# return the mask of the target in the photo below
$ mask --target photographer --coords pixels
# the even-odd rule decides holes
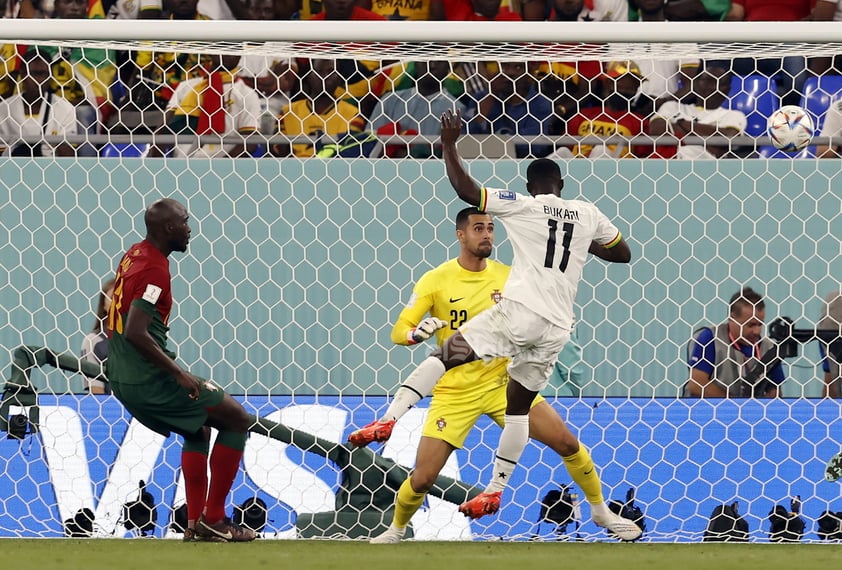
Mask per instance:
[[[767,370],[761,370],[754,384],[744,381],[757,366],[764,366],[760,361],[763,356],[776,348],[775,343],[761,335],[765,317],[765,304],[761,295],[748,286],[731,296],[729,317],[727,321],[714,327],[704,327],[695,332],[688,348],[691,377],[685,386],[683,396],[700,398],[723,397],[779,397],[779,386],[786,379],[780,360]]]

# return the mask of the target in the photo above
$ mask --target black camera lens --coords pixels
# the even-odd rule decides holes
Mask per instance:
[[[29,421],[27,416],[23,414],[16,414],[9,417],[8,426],[8,438],[13,439],[23,439],[28,431]]]

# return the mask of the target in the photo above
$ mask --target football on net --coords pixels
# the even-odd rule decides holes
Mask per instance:
[[[804,109],[795,105],[787,105],[777,109],[768,119],[768,131],[772,144],[777,148],[783,151],[790,152],[800,151],[809,145],[813,137],[814,127],[812,119]]]

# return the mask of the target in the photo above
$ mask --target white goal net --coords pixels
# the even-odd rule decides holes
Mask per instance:
[[[380,416],[398,385],[433,346],[393,346],[389,331],[421,274],[458,254],[453,217],[463,206],[449,186],[437,146],[439,114],[446,108],[460,108],[468,126],[459,146],[472,175],[485,185],[523,191],[528,161],[547,155],[559,161],[565,180],[563,195],[593,201],[623,230],[635,257],[628,267],[589,262],[576,299],[578,353],[563,356],[545,396],[593,453],[608,500],[642,511],[645,541],[701,541],[714,509],[737,502],[751,542],[785,539],[769,518],[776,505],[784,506],[786,523],[802,517],[804,542],[841,538],[842,502],[837,484],[824,481],[825,464],[839,450],[840,416],[832,365],[827,375],[814,331],[842,277],[839,153],[842,142],[842,71],[838,24],[623,23],[549,24],[390,23],[382,28],[352,23],[0,20],[3,65],[0,80],[0,259],[7,278],[0,283],[0,346],[6,355],[0,419],[0,537],[179,535],[172,522],[184,499],[177,438],[164,439],[133,421],[107,389],[94,358],[79,359],[98,327],[100,292],[124,249],[143,237],[142,211],[154,198],[173,197],[188,205],[194,234],[187,254],[173,256],[172,343],[185,367],[226,387],[250,412],[280,424],[268,438],[259,427],[251,437],[227,507],[246,522],[258,520],[265,538],[368,537],[388,525],[397,488],[413,464],[429,397],[403,418],[386,445],[352,453],[342,445],[350,431]],[[458,503],[488,481],[500,430],[484,417],[448,462],[436,487],[411,523],[413,538],[431,540],[611,540],[592,523],[580,489],[569,487],[570,518],[555,520],[541,504],[548,492],[572,484],[559,457],[530,442],[497,516],[470,521],[457,512]],[[791,318],[798,334],[758,397],[684,398],[695,331],[729,321],[729,299],[746,286],[763,295],[766,329],[778,317]],[[817,129],[809,147],[790,155],[771,147],[765,120],[783,104],[802,106]],[[143,526],[130,516],[142,480],[152,502]],[[494,258],[510,264],[512,251],[498,224]]]

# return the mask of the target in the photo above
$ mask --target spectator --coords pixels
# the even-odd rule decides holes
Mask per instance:
[[[284,107],[280,120],[281,132],[291,138],[304,135],[316,137],[323,135],[335,136],[347,133],[361,133],[365,126],[365,119],[360,115],[357,107],[343,100],[338,100],[334,94],[343,80],[336,71],[334,60],[318,59],[312,61],[311,68],[304,77],[304,97],[295,101]],[[272,152],[275,156],[283,156],[312,157],[315,152],[313,143],[293,143],[291,146],[287,144],[273,145]]]
[[[154,120],[151,113],[144,116],[145,125],[155,130],[163,120],[163,114],[175,89],[182,80],[200,76],[199,55],[194,53],[178,52],[162,52],[140,51],[136,56],[137,75],[131,83],[132,89],[131,99],[133,104],[142,111],[155,110],[162,112]],[[198,0],[164,0],[166,18],[173,20],[206,20],[211,19],[197,10]]]
[[[260,107],[258,124],[259,131],[266,135],[274,135],[279,131],[278,118],[284,106],[290,103],[292,94],[298,83],[298,66],[296,60],[289,58],[274,59],[269,57],[257,56],[243,56],[240,61],[240,67],[237,75],[239,80],[252,89],[258,94]]]
[[[500,72],[492,81],[491,92],[480,101],[477,115],[468,123],[468,132],[475,134],[491,134],[517,136],[550,136],[558,133],[554,128],[552,101],[539,92],[537,82],[527,71],[526,62],[502,62],[500,66]],[[521,158],[529,156],[536,157],[544,157],[552,151],[552,144],[527,142],[515,144],[516,157]]]
[[[842,3],[838,0],[818,0],[814,2],[814,7],[810,15],[807,19],[814,21],[842,21]],[[808,58],[808,66],[811,73],[818,76],[825,74],[838,74],[842,73],[842,57],[837,55],[832,57],[826,56]]]
[[[133,110],[125,108],[129,95],[126,85],[132,85],[135,80],[135,66],[132,60],[133,55],[130,51],[120,50],[114,53],[114,61],[117,72],[114,82],[111,87],[111,92],[114,99],[114,112],[105,123],[107,130],[112,134],[125,134],[136,130],[143,131],[145,135],[148,130],[136,128],[145,121],[136,109],[134,114],[123,112]],[[136,19],[161,19],[163,14],[163,0],[113,0],[107,10],[106,17],[110,19],[119,19],[123,20]]]
[[[26,49],[26,45],[6,44],[0,44],[0,98],[8,97],[14,93],[17,86],[18,76],[16,72],[20,65],[20,56]]]
[[[732,71],[738,75],[760,74],[776,78],[778,86],[778,92],[783,104],[799,104],[804,81],[808,75],[806,62],[804,56],[789,56],[782,58],[770,58],[766,59],[746,58],[734,59]],[[812,0],[733,0],[725,20],[754,22],[763,21],[783,22],[810,19],[812,11]]]
[[[12,18],[41,18],[48,17],[41,11],[41,2],[33,2],[33,0],[7,0],[5,11],[4,10],[5,17]]]
[[[301,0],[295,0],[245,0],[200,0],[198,8],[203,13],[214,19],[228,19],[233,18],[239,20],[261,20],[265,21],[278,20],[289,20],[298,19],[301,8]],[[259,17],[254,17],[255,4],[260,4]]]
[[[237,134],[247,135],[258,130],[261,111],[258,93],[244,83],[235,80],[239,56],[231,55],[207,57],[206,76],[183,81],[172,96],[167,113],[167,123],[170,130],[176,133],[190,132],[199,135],[211,135],[229,136]],[[201,144],[197,141],[188,145],[177,144],[173,155],[177,157],[233,157],[248,156],[253,149],[253,143],[248,149],[244,143],[207,143]]]
[[[837,137],[842,136],[842,100],[837,100],[831,102],[824,116],[824,120],[820,134],[823,137]],[[816,150],[816,156],[822,158],[837,158],[841,156],[842,145],[838,144],[828,145],[817,145]]]
[[[450,74],[451,68],[448,61],[437,60],[428,62],[418,62],[414,64],[413,69],[416,79],[416,87],[387,93],[376,105],[372,114],[371,128],[378,132],[385,128],[390,129],[396,134],[414,133],[437,138],[440,131],[440,117],[445,111],[457,109],[464,114],[466,108],[442,88],[443,83]],[[412,144],[410,150],[414,157],[425,157],[433,154],[430,144]],[[386,148],[391,157],[393,150]]]
[[[5,156],[29,156],[33,157],[48,156],[74,156],[74,148],[66,142],[54,146],[47,143],[27,143],[20,140],[26,137],[55,136],[64,137],[77,134],[77,126],[75,110],[70,103],[52,92],[50,65],[46,56],[40,48],[31,47],[23,54],[21,63],[15,73],[20,85],[19,92],[0,100],[0,144],[9,144],[1,153]]]
[[[682,100],[690,91],[691,80],[698,70],[698,59],[670,59],[656,56],[678,49],[696,47],[692,44],[672,44],[654,43],[647,46],[654,57],[640,59],[637,63],[645,80],[642,84],[639,95],[633,107],[645,117],[649,117],[667,100]],[[667,0],[630,0],[631,7],[635,9],[636,18],[640,21],[667,21],[666,9],[674,4]],[[689,2],[682,1],[677,4],[685,5]]]
[[[820,343],[820,350],[824,375],[823,397],[842,398],[842,340],[838,339],[832,343]],[[821,319],[818,325],[818,329],[833,329],[838,330],[842,338],[842,291],[834,291],[825,298]]]
[[[731,7],[731,0],[670,0],[662,2],[665,21],[721,21],[726,17]],[[639,16],[643,16],[644,8],[640,5],[644,2],[652,3],[652,0],[630,0],[629,20],[637,20]]]
[[[11,44],[0,44],[0,98],[6,97],[14,93],[16,87],[17,79],[16,71],[18,67],[21,54],[26,50],[26,46]],[[20,10],[20,3],[15,0],[0,0],[0,19],[15,18],[19,17]],[[27,17],[21,14],[20,17]]]
[[[197,10],[212,20],[233,20],[238,19],[232,11],[229,3],[225,0],[199,0],[197,6]]]
[[[684,389],[684,396],[700,398],[721,397],[780,397],[779,387],[785,379],[783,366],[780,362],[760,376],[755,385],[747,385],[743,380],[750,370],[760,365],[759,360],[770,350],[775,350],[776,344],[761,335],[766,315],[765,304],[761,295],[748,286],[731,296],[729,317],[727,321],[714,327],[703,327],[695,332],[689,344],[689,363],[691,376]]]
[[[100,125],[105,124],[111,112],[110,99],[110,89],[116,75],[113,52],[104,49],[79,47],[69,48],[59,48],[51,46],[38,48],[52,55],[52,69],[53,92],[69,101],[75,108],[79,134],[97,135]],[[55,0],[53,17],[59,19],[95,19],[103,17],[102,9],[89,13],[87,0]],[[97,156],[97,149],[91,144],[82,144],[76,150],[77,156]]]
[[[816,0],[812,11],[808,19],[815,21],[842,21],[842,4],[840,4],[839,0]]]
[[[13,93],[16,85],[16,76],[15,72],[18,66],[20,52],[25,51],[25,46],[20,46],[13,44],[0,44],[0,98],[8,96]],[[13,18],[18,17],[20,7],[18,2],[14,0],[0,0],[0,19]]]
[[[289,104],[292,92],[297,82],[298,63],[295,59],[287,57],[276,57],[246,54],[240,59],[239,66],[238,79],[256,91],[260,99],[260,112],[259,131],[266,135],[275,135],[278,131],[278,118],[284,105]],[[271,20],[274,14],[275,6],[272,0],[250,0],[249,4],[248,20]]]
[[[314,20],[345,20],[349,21],[382,20],[386,20],[385,17],[370,10],[355,5],[354,0],[322,0],[322,11],[313,14],[309,19]]]
[[[553,100],[557,117],[563,121],[567,121],[583,107],[599,105],[599,89],[598,80],[603,70],[602,62],[594,60],[581,60],[574,62],[534,62],[530,64],[531,70],[539,81],[542,92]],[[625,0],[525,0],[522,4],[523,19],[531,21],[592,21],[597,20],[624,21],[628,20],[628,7]]]
[[[336,98],[353,100],[363,116],[370,116],[377,99],[392,88],[395,81],[405,73],[405,67],[400,63],[372,60],[338,59],[335,63],[335,70],[343,80],[339,84],[344,88],[335,94]],[[386,21],[383,16],[355,5],[353,0],[322,0],[323,11],[311,17],[310,20],[355,21]]]
[[[501,0],[450,0],[445,3],[445,18],[450,21],[520,21],[522,18],[518,13],[513,11],[507,6],[503,6]]]
[[[107,10],[106,17],[110,19],[161,19],[163,12],[163,5],[162,0],[115,0]]]
[[[529,62],[530,73],[538,80],[540,92],[553,101],[556,118],[562,121],[567,121],[582,108],[597,105],[599,100],[596,95],[599,77],[602,73],[602,63],[595,60],[582,60],[565,62]]]
[[[103,366],[108,355],[108,341],[106,328],[108,311],[113,297],[115,280],[111,278],[103,283],[99,294],[96,310],[96,319],[93,327],[83,340],[81,352],[82,359]],[[108,384],[100,380],[85,378],[85,388],[91,394],[105,394],[110,393]]]
[[[606,138],[618,135],[629,138],[646,133],[646,119],[632,109],[632,103],[638,95],[643,78],[639,68],[635,62],[610,62],[600,81],[603,93],[602,102],[598,105],[583,108],[567,122],[567,134],[575,136],[596,136]],[[610,156],[621,158],[636,156],[643,156],[647,154],[640,145],[619,144],[615,143],[598,145],[580,143],[572,147],[572,155],[576,157],[595,158]]]
[[[357,0],[356,5],[374,12],[381,15],[390,20],[445,20],[445,8],[446,0],[420,0],[416,2],[395,2],[392,0]]]
[[[732,75],[724,66],[716,63],[707,63],[692,80],[691,93],[685,100],[693,101],[686,103],[675,101],[668,101],[662,104],[649,124],[649,134],[655,137],[665,134],[672,134],[679,138],[689,135],[708,137],[717,135],[731,138],[742,134],[747,124],[747,118],[743,112],[722,107],[730,90]],[[666,158],[673,156],[680,159],[696,159],[717,158],[725,156],[732,152],[730,144],[686,144],[682,143],[677,147],[662,147],[656,149],[657,155]]]
[[[445,18],[449,21],[519,21],[522,17],[516,12],[512,11],[509,6],[503,6],[500,0],[451,0],[445,4]],[[464,101],[469,110],[467,118],[477,113],[480,101],[489,94],[491,87],[491,78],[499,77],[500,70],[496,62],[476,62],[471,61],[458,63],[456,73],[463,82],[466,90]]]
[[[322,5],[322,0],[298,0],[299,6],[299,11],[298,15],[300,20],[309,20],[315,15],[321,12],[323,8]]]
[[[609,21],[626,22],[629,18],[629,8],[627,0],[523,0],[522,11],[524,20],[535,21],[542,21],[546,20],[555,21]]]

